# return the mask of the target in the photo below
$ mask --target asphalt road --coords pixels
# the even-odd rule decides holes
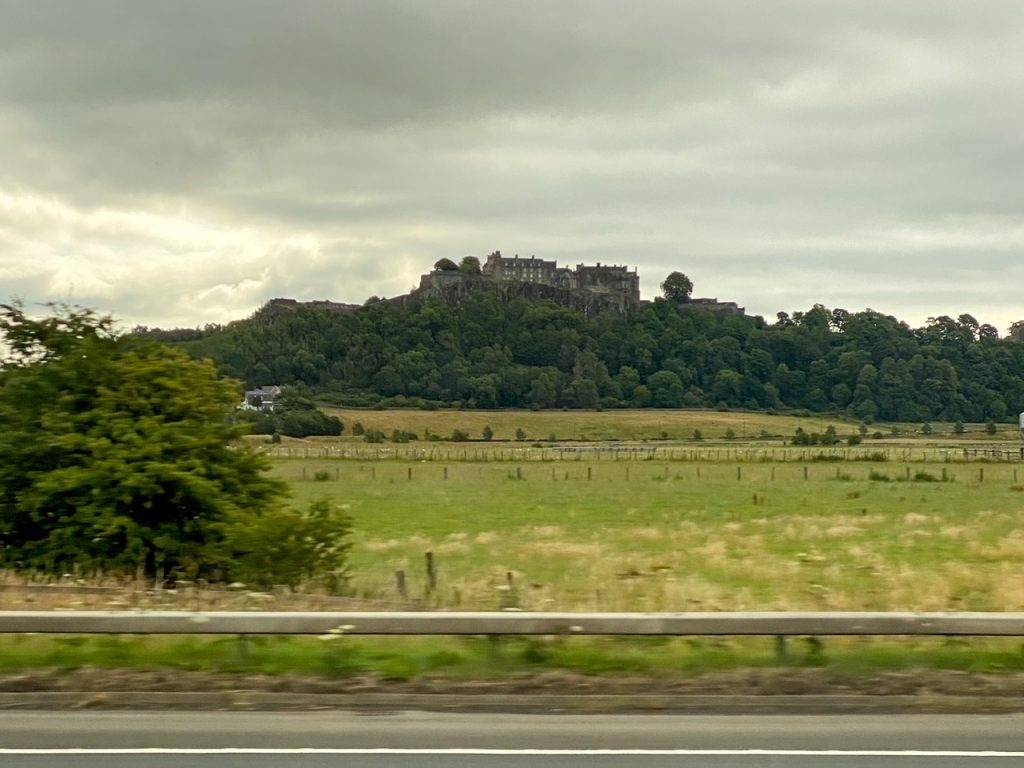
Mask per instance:
[[[135,712],[0,712],[0,766],[24,768],[172,768],[270,768],[279,766],[301,768],[536,768],[540,766],[654,768],[754,768],[883,768],[1024,766],[1024,716],[913,715],[909,716],[673,716],[651,715],[608,716],[403,713],[388,715],[365,715],[331,711],[293,713],[183,712],[141,713]]]

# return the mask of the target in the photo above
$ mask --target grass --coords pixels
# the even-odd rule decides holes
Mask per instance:
[[[391,638],[221,637],[51,636],[19,635],[0,637],[0,674],[48,668],[66,672],[86,668],[111,669],[157,669],[236,674],[290,675],[342,679],[369,674],[387,682],[427,677],[455,680],[500,680],[525,673],[555,670],[593,676],[617,675],[686,677],[733,669],[821,668],[846,676],[929,669],[979,673],[1024,672],[1024,654],[1019,641],[1003,639],[986,640],[833,638],[809,642],[807,638],[791,638],[785,658],[777,656],[774,638]]]
[[[508,441],[520,427],[529,435],[527,442],[419,443],[373,446],[351,439],[283,442],[271,470],[290,483],[297,504],[325,495],[347,509],[355,523],[350,592],[361,604],[451,609],[608,610],[947,610],[1024,611],[1024,464],[979,460],[965,461],[959,437],[869,440],[857,448],[794,448],[776,440],[741,440],[738,436],[825,430],[828,420],[727,412],[594,412],[336,411],[347,423],[360,419],[366,428],[448,434],[457,427],[477,435],[487,425]],[[1022,672],[1024,657],[1018,640],[826,639],[824,654],[795,639],[788,659],[777,659],[771,639],[613,639],[607,638],[483,639],[254,638],[90,638],[0,637],[0,670],[42,666],[134,666],[345,677],[366,673],[397,680],[436,675],[468,679],[499,677],[526,670],[560,669],[587,674],[693,674],[714,669],[814,666],[846,673],[924,668]],[[654,443],[531,446],[535,434],[582,439],[634,440],[655,439]],[[61,607],[132,607],[139,597],[82,596]],[[241,595],[233,609],[282,608],[277,598]],[[436,589],[426,588],[425,553],[432,552],[439,570]],[[396,571],[405,572],[408,594],[397,592]],[[717,443],[690,440],[694,428]],[[738,439],[722,440],[730,428]]]
[[[377,430],[389,437],[395,429],[413,432],[423,441],[428,431],[443,438],[449,438],[455,429],[462,429],[474,440],[481,439],[484,426],[490,426],[496,441],[515,441],[517,428],[525,432],[527,442],[549,439],[552,435],[563,441],[628,440],[692,440],[694,431],[699,430],[705,440],[725,440],[729,431],[736,440],[791,437],[797,428],[822,434],[830,423],[843,436],[858,433],[859,422],[844,417],[819,414],[804,416],[741,411],[658,409],[590,411],[582,410],[487,410],[349,409],[325,407],[324,412],[342,419],[347,437],[352,435],[352,426],[358,421],[366,430]],[[1017,440],[1017,425],[1000,424],[996,436],[987,435],[984,423],[966,424],[964,434],[955,434],[953,423],[933,422],[931,438],[957,442]],[[878,432],[891,439],[895,430],[900,437],[920,439],[921,423],[886,423],[867,425],[868,435]]]
[[[706,438],[725,438],[726,431],[732,429],[737,439],[750,439],[763,435],[792,435],[798,426],[807,431],[823,432],[830,422],[853,433],[857,424],[840,418],[780,416],[757,412],[724,412],[700,410],[656,409],[600,411],[543,411],[375,410],[324,408],[326,412],[343,420],[346,434],[351,434],[351,426],[358,421],[364,428],[378,430],[390,436],[395,429],[412,431],[422,438],[427,432],[447,438],[456,429],[462,429],[475,439],[480,438],[485,426],[490,426],[495,440],[514,441],[517,428],[525,431],[527,441],[546,440],[552,435],[561,440],[628,440],[691,439],[696,428]]]
[[[277,459],[273,471],[290,482],[299,503],[325,494],[344,506],[355,519],[355,544],[351,557],[353,594],[366,599],[396,600],[395,571],[405,571],[411,599],[429,606],[464,609],[515,607],[542,610],[1024,610],[1024,585],[1018,577],[1024,561],[1024,500],[1019,483],[1024,469],[1009,464],[869,462],[787,462],[623,461],[579,459],[541,462],[440,462]],[[438,588],[427,594],[423,558],[432,551],[440,570]],[[328,481],[313,481],[316,472],[328,472]]]

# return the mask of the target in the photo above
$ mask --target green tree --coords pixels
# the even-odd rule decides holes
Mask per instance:
[[[455,262],[447,258],[440,258],[434,265],[435,270],[444,271],[458,271],[459,267]]]
[[[115,336],[111,319],[84,309],[53,305],[49,317],[32,320],[18,303],[0,306],[0,349],[8,348],[0,369],[0,533],[0,565],[59,573],[75,567],[134,573],[141,566],[149,576],[162,569],[166,574],[211,575],[212,547],[223,545],[228,521],[261,515],[274,508],[285,494],[284,484],[266,476],[267,460],[249,449],[231,445],[245,429],[231,418],[242,393],[236,383],[220,377],[211,362],[191,360],[184,352],[137,338]]]
[[[491,441],[493,437],[493,430],[489,425],[485,425],[482,431],[483,440],[487,441]]]
[[[661,284],[662,293],[665,299],[677,303],[688,303],[694,286],[691,280],[684,274],[678,271],[672,271]]]
[[[458,268],[463,274],[472,275],[481,275],[481,265],[479,259],[474,256],[465,256],[462,260]]]

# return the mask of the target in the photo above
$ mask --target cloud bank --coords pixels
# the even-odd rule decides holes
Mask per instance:
[[[1003,329],[1024,315],[1018,288],[1024,281],[1024,191],[1018,181],[1024,150],[1017,126],[1024,62],[1024,21],[1015,2],[861,2],[725,0],[719,3],[589,1],[488,3],[465,0],[283,3],[258,0],[162,3],[0,2],[0,283],[4,294],[32,301],[69,300],[111,312],[129,324],[193,326],[243,317],[272,296],[352,302],[406,292],[436,259],[501,250],[573,263],[598,261],[638,266],[645,297],[675,268],[690,274],[698,294],[734,300],[767,317],[819,303],[855,310],[871,307],[920,324],[929,316],[968,312]]]

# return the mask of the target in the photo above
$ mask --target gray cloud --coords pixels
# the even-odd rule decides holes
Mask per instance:
[[[648,297],[672,268],[690,273],[699,292],[734,300],[763,315],[808,308],[815,300],[853,310],[870,306],[919,323],[929,316],[966,311],[1004,327],[1024,314],[1017,298],[1024,242],[1024,192],[1017,181],[1024,145],[1018,135],[1024,30],[1017,2],[859,2],[731,0],[710,4],[669,0],[485,3],[465,0],[284,3],[246,0],[160,4],[0,0],[0,145],[16,150],[0,153],[0,281],[7,292],[35,300],[71,297],[139,323],[192,325],[244,316],[273,295],[353,301],[405,292],[437,258],[502,249],[573,263],[597,261],[637,265]]]

